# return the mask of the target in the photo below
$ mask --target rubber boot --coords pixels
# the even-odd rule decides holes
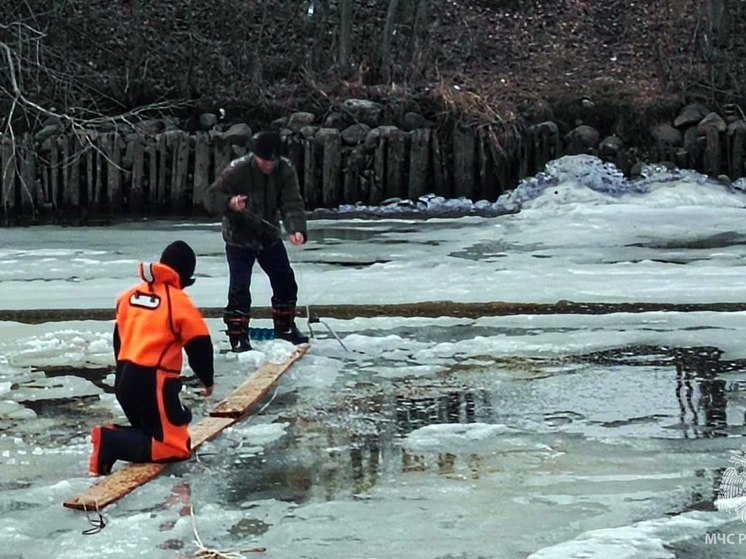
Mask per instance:
[[[151,444],[151,437],[142,430],[134,427],[114,425],[96,426],[92,431],[92,438],[93,450],[89,463],[89,472],[93,475],[97,476],[110,474],[114,465],[117,460],[139,463],[151,462],[150,452]]]
[[[285,304],[273,303],[272,313],[275,335],[275,339],[280,339],[288,341],[295,345],[305,344],[309,342],[309,338],[301,333],[295,324],[296,307],[295,304]]]
[[[227,326],[226,332],[228,336],[231,348],[231,351],[238,353],[248,351],[252,349],[249,339],[249,316],[241,311],[232,310],[224,312],[223,320]]]

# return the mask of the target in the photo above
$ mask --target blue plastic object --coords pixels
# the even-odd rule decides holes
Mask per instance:
[[[251,340],[264,341],[273,340],[275,336],[274,333],[274,328],[262,328],[250,327],[249,330],[249,337]]]

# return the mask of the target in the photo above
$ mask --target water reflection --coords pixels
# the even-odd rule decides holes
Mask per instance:
[[[680,419],[685,437],[708,438],[727,436],[727,417],[726,413],[727,401],[725,393],[726,381],[718,376],[718,371],[722,364],[720,359],[723,352],[718,347],[699,347],[697,348],[677,348],[674,353],[676,373],[676,394],[680,410]],[[695,397],[695,383],[697,388]]]

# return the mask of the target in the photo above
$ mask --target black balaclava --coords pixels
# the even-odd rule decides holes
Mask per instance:
[[[174,270],[179,276],[182,289],[189,286],[195,282],[193,275],[196,265],[196,257],[192,248],[184,241],[178,240],[168,245],[164,250],[160,259],[160,263],[168,266]]]

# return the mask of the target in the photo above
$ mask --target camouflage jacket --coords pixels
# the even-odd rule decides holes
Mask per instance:
[[[227,244],[259,250],[272,244],[281,238],[280,218],[287,234],[300,233],[307,238],[307,231],[304,201],[301,195],[296,172],[290,161],[284,157],[279,160],[272,174],[266,175],[254,165],[254,155],[250,153],[233,161],[218,177],[205,193],[204,206],[211,215],[222,217],[223,238]],[[228,209],[229,200],[236,195],[247,195],[247,208],[237,213]]]

